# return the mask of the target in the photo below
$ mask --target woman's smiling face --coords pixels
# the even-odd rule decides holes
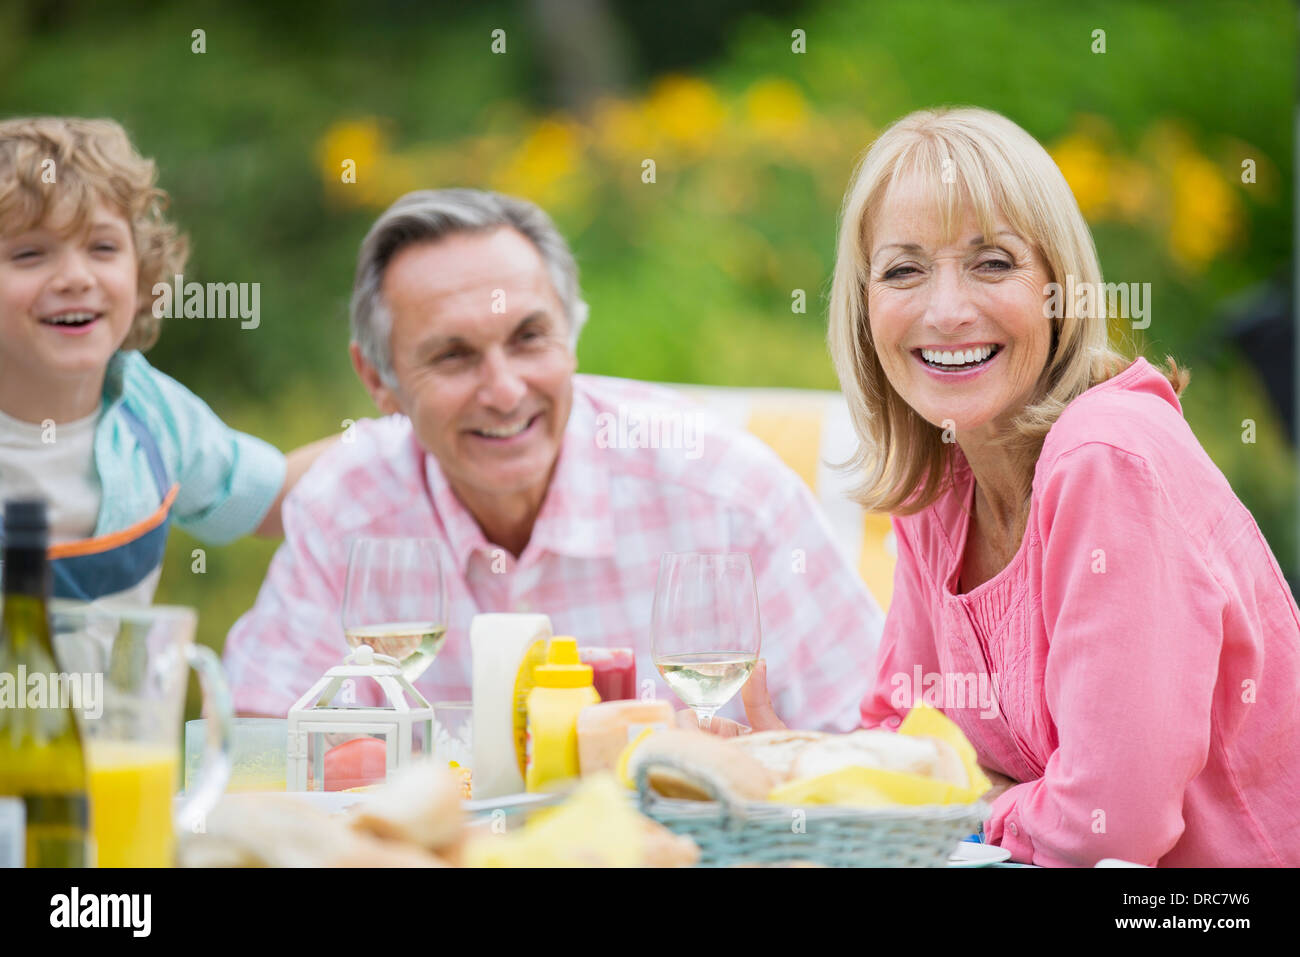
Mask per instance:
[[[884,373],[899,396],[924,419],[940,428],[954,428],[959,438],[994,437],[1033,397],[1051,350],[1051,320],[1044,315],[1045,285],[1051,280],[1040,253],[999,216],[992,236],[983,236],[973,210],[965,209],[953,237],[945,237],[940,210],[928,181],[913,177],[902,179],[890,189],[870,225],[870,270],[866,296],[872,339]],[[943,365],[973,359],[966,370]]]

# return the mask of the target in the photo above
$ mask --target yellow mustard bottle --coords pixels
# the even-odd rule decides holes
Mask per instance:
[[[527,698],[526,789],[530,792],[553,790],[580,776],[577,725],[579,712],[589,705],[599,703],[600,699],[593,686],[593,667],[580,662],[576,638],[560,636],[549,639],[546,661],[534,669],[534,686]]]

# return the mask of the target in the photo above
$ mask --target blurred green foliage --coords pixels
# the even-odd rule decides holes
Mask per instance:
[[[346,359],[346,310],[357,245],[379,208],[407,188],[464,185],[514,189],[546,205],[575,246],[593,316],[578,350],[583,371],[680,382],[836,388],[823,334],[838,204],[856,158],[884,124],[920,106],[968,102],[1004,112],[1049,146],[1066,172],[1093,227],[1107,279],[1153,284],[1153,322],[1134,342],[1150,359],[1172,353],[1194,370],[1184,409],[1193,429],[1255,515],[1287,573],[1297,574],[1294,458],[1255,375],[1222,339],[1221,302],[1266,278],[1290,279],[1296,20],[1289,4],[1080,2],[1072,5],[1002,2],[774,3],[761,14],[697,14],[695,29],[612,4],[634,59],[623,84],[581,114],[567,114],[545,87],[548,65],[527,6],[489,1],[468,8],[379,0],[369,4],[321,3],[305,16],[269,4],[13,4],[0,13],[0,113],[106,115],[122,122],[159,170],[194,249],[186,279],[261,282],[263,323],[255,331],[217,320],[172,320],[148,358],[202,395],[229,423],[289,449],[372,411]],[[275,544],[255,541],[207,550],[205,574],[191,574],[192,539],[175,534],[158,600],[198,606],[203,640],[219,648],[230,623],[251,604]],[[358,158],[358,186],[338,183],[338,159]],[[1240,182],[1241,159],[1257,160],[1258,183]],[[489,52],[495,28],[507,30],[507,55]],[[791,313],[791,292],[808,292],[808,313]],[[641,182],[643,158],[657,160],[657,182]],[[191,53],[192,30],[206,30],[206,53]],[[1257,442],[1242,443],[1242,422],[1258,423]],[[805,31],[807,53],[791,52],[793,30]],[[1093,53],[1095,29],[1105,29],[1105,53]]]

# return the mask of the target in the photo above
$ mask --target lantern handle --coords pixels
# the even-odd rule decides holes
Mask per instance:
[[[400,670],[401,662],[396,658],[376,652],[370,645],[361,644],[344,658],[344,664],[356,664],[363,667],[376,663],[390,664]]]

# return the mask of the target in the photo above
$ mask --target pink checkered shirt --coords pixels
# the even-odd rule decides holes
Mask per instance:
[[[793,727],[845,731],[859,725],[858,704],[868,690],[884,615],[843,556],[804,482],[758,439],[715,422],[672,390],[629,380],[577,375],[573,405],[553,479],[526,548],[518,559],[488,541],[402,415],[359,422],[351,442],[339,443],[316,463],[283,504],[285,540],[274,557],[256,603],[231,629],[223,654],[238,711],[282,714],[347,651],[340,622],[349,542],[356,537],[427,536],[439,541],[444,558],[448,605],[448,636],[439,657],[416,685],[431,701],[470,699],[469,622],[479,612],[545,612],[558,634],[574,634],[581,644],[635,649],[638,685],[651,678],[657,695],[678,704],[652,666],[650,620],[660,554],[669,551],[743,551],[751,555],[760,603],[763,648],[775,710]],[[677,413],[698,427],[676,448],[625,447],[645,444],[627,424]],[[719,714],[743,719],[739,696]]]

